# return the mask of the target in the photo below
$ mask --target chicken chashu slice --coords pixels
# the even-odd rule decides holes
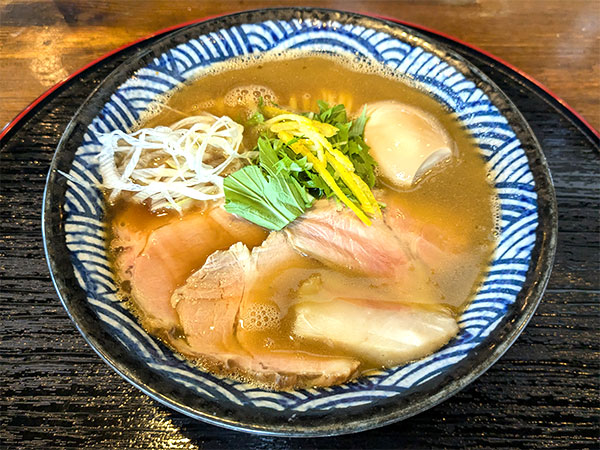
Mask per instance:
[[[332,200],[318,200],[312,208],[285,229],[292,244],[297,250],[335,268],[341,268],[366,275],[390,277],[405,273],[414,261],[406,246],[382,220],[373,220],[372,226],[365,226],[352,211],[346,208],[339,210]]]
[[[217,251],[208,258],[204,266],[188,278],[185,284],[174,292],[172,302],[177,311],[187,342],[177,347],[189,356],[207,360],[227,370],[236,371],[258,381],[280,389],[325,386],[342,383],[355,375],[359,365],[358,361],[350,358],[321,356],[295,350],[277,349],[273,350],[261,345],[251,338],[251,333],[244,329],[242,318],[248,315],[248,309],[261,300],[253,298],[254,288],[260,285],[262,279],[269,271],[278,270],[283,263],[289,265],[302,258],[289,244],[284,233],[273,232],[264,243],[250,252],[243,244],[236,244],[226,251]]]
[[[228,213],[219,204],[207,210],[189,213],[181,217],[175,217],[154,227],[145,228],[137,227],[132,220],[118,218],[114,221],[113,230],[114,238],[110,245],[116,252],[115,267],[120,280],[129,284],[132,299],[142,316],[145,326],[155,330],[160,329],[170,331],[178,327],[178,318],[175,310],[171,305],[171,297],[175,289],[183,284],[189,275],[203,265],[210,254],[217,250],[225,250],[235,243],[240,241],[250,246],[260,245],[266,236],[265,230],[258,226]]]
[[[416,262],[421,262],[429,266],[437,266],[440,261],[463,250],[466,245],[464,236],[457,236],[430,225],[422,225],[403,210],[402,204],[393,197],[377,192],[377,198],[386,203],[382,218],[373,218],[371,226],[365,226],[355,214],[347,208],[339,210],[333,200],[320,200],[300,218],[290,224],[285,230],[292,244],[297,250],[333,267],[344,268],[367,275],[400,279],[413,268]]]
[[[327,342],[347,351],[361,355],[363,359],[368,360],[374,364],[388,367],[404,363],[427,356],[448,342],[459,331],[456,321],[448,311],[440,310],[430,310],[417,306],[348,297],[335,297],[326,302],[321,298],[314,302],[308,301],[297,304],[295,308],[296,319],[294,325],[294,333],[300,337]]]

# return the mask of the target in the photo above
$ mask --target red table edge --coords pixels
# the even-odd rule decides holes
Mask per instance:
[[[507,67],[521,76],[533,84],[554,99],[576,117],[595,135],[600,139],[600,133],[584,118],[563,100],[544,85],[526,73],[504,60],[484,50],[448,34],[417,24],[382,15],[366,13],[358,13],[360,14],[377,18],[397,23],[437,35],[460,44],[474,50]],[[103,60],[123,50],[141,42],[159,35],[190,25],[202,22],[207,20],[224,16],[233,13],[225,13],[223,14],[213,15],[185,22],[165,28],[128,43],[105,54],[82,67],[63,80],[57,83],[43,93],[33,101],[25,108],[0,131],[0,140],[22,119],[34,108],[47,97],[66,83],[81,73]]]

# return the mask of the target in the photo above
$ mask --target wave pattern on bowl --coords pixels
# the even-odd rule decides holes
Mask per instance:
[[[507,121],[484,93],[455,68],[421,47],[411,45],[385,33],[361,26],[340,24],[334,21],[291,20],[242,25],[200,36],[167,51],[120,86],[88,128],[77,152],[69,175],[83,183],[68,182],[65,203],[67,243],[77,278],[95,312],[124,346],[141,357],[149,369],[162,374],[193,392],[216,401],[226,399],[238,405],[246,404],[276,410],[302,411],[352,407],[400,394],[445,372],[462,360],[495,329],[502,320],[523,285],[530,262],[538,219],[533,177],[520,143]],[[106,227],[103,221],[103,199],[100,191],[85,183],[99,178],[96,156],[100,149],[97,134],[131,127],[154,99],[192,77],[211,64],[239,55],[299,48],[313,51],[344,52],[376,60],[413,79],[425,90],[452,109],[478,142],[495,185],[501,212],[501,231],[493,262],[483,284],[473,301],[460,318],[458,336],[442,349],[427,358],[369,376],[341,386],[285,392],[269,392],[247,384],[211,375],[188,363],[145,332],[115,294],[115,283],[105,252]]]

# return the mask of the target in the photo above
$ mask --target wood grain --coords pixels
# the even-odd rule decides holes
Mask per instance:
[[[439,0],[363,1],[348,0],[344,1],[302,1],[303,6],[319,6],[389,16],[423,25],[454,36],[488,51],[518,67],[550,88],[586,118],[597,130],[600,126],[600,0],[572,0],[566,3],[562,0]],[[189,0],[102,1],[98,0],[3,0],[0,5],[0,128],[44,91],[79,68],[113,49],[166,27],[211,15],[270,6],[294,6],[298,1],[238,1],[200,2]]]
[[[598,338],[600,283],[598,275],[600,247],[600,201],[598,141],[590,141],[572,121],[522,80],[514,79],[484,58],[468,57],[497,82],[522,111],[542,145],[552,170],[559,208],[559,243],[552,277],[539,308],[519,339],[491,369],[461,392],[436,407],[403,422],[361,434],[321,439],[291,439],[251,436],[197,422],[160,405],[124,381],[98,357],[79,334],[62,307],[53,288],[44,258],[40,228],[43,189],[48,168],[62,131],[83,99],[118,62],[127,58],[127,53],[82,76],[51,99],[0,148],[0,448],[51,449],[259,449],[446,448],[450,449],[525,448],[598,448],[600,351]],[[98,7],[100,15],[113,11],[100,2]],[[41,13],[36,20],[42,23],[51,19]]]

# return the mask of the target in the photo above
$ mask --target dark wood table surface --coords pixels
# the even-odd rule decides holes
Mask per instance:
[[[599,448],[600,424],[600,294],[600,157],[597,139],[580,132],[581,125],[541,94],[533,99],[531,87],[508,81],[505,87],[528,119],[547,156],[554,178],[559,208],[559,243],[553,276],[535,316],[515,344],[488,372],[451,399],[424,413],[403,422],[356,435],[322,439],[292,439],[251,436],[197,422],[160,405],[125,382],[100,360],[78,333],[60,303],[49,278],[41,244],[40,221],[42,194],[46,172],[59,135],[80,99],[67,89],[37,114],[41,121],[28,123],[0,149],[0,449],[26,448],[189,449],[222,448],[286,449],[291,448]],[[557,93],[595,127],[600,127],[600,1],[569,1],[430,0],[426,1],[323,1],[304,4],[380,14],[420,24],[457,37],[485,49],[522,69]],[[206,2],[149,0],[144,2],[62,1],[0,1],[0,128],[46,89],[80,67],[116,47],[165,27],[209,15],[268,6],[283,6],[291,2]],[[95,80],[80,82],[89,89]]]

